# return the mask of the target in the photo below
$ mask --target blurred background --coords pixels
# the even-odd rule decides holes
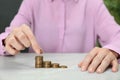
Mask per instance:
[[[6,0],[0,0],[0,33],[4,31],[5,29],[5,27],[9,26],[9,25],[11,21],[14,17],[17,12],[22,1],[23,0],[10,0],[12,1]],[[112,15],[114,16],[115,20],[119,25],[120,23],[120,0],[104,0],[104,2],[106,6],[111,14]]]
[[[9,25],[11,21],[14,17],[15,15],[18,11],[20,5],[22,1],[23,0],[0,0],[0,33],[4,31],[5,29],[5,27],[9,26]]]
[[[104,0],[104,2],[106,6],[111,14],[112,15],[113,15],[117,23],[120,24],[120,0]]]

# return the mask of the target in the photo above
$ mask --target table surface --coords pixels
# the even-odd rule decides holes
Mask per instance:
[[[106,70],[105,72],[101,74],[93,73],[88,73],[87,71],[85,72],[81,72],[80,68],[78,68],[77,64],[84,58],[86,54],[72,53],[74,54],[65,54],[61,53],[55,54],[50,53],[42,54],[44,57],[44,61],[48,61],[47,60],[54,62],[52,63],[60,63],[60,65],[66,65],[69,67],[66,69],[51,69],[53,68],[47,69],[38,69],[34,68],[35,62],[35,58],[36,54],[30,53],[22,53],[20,54],[12,57],[8,57],[0,56],[0,80],[120,80],[120,71],[119,71],[115,73],[111,72],[111,69]]]

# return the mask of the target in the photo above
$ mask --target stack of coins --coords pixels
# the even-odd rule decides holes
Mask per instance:
[[[52,66],[52,68],[59,68],[59,64],[57,63],[53,63]]]
[[[68,67],[64,65],[60,66],[59,63],[53,63],[50,61],[43,61],[43,56],[36,56],[35,59],[35,68],[66,68]]]
[[[65,65],[61,65],[60,68],[67,68],[67,66]]]
[[[51,68],[51,61],[44,61],[43,63],[43,67],[46,68]]]
[[[43,66],[43,56],[36,56],[35,59],[35,68],[42,68]]]

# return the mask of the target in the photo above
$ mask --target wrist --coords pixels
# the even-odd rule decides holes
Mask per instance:
[[[119,58],[120,57],[119,53],[116,52],[112,50],[110,50],[116,58]]]

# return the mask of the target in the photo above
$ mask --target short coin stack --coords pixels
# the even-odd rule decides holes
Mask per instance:
[[[44,61],[43,63],[43,67],[46,68],[51,68],[51,61]]]
[[[61,65],[60,67],[59,63],[53,63],[50,61],[43,61],[43,56],[36,56],[35,59],[35,68],[67,68],[67,66],[65,65]]]
[[[59,64],[57,63],[53,63],[52,66],[52,68],[60,68]]]

